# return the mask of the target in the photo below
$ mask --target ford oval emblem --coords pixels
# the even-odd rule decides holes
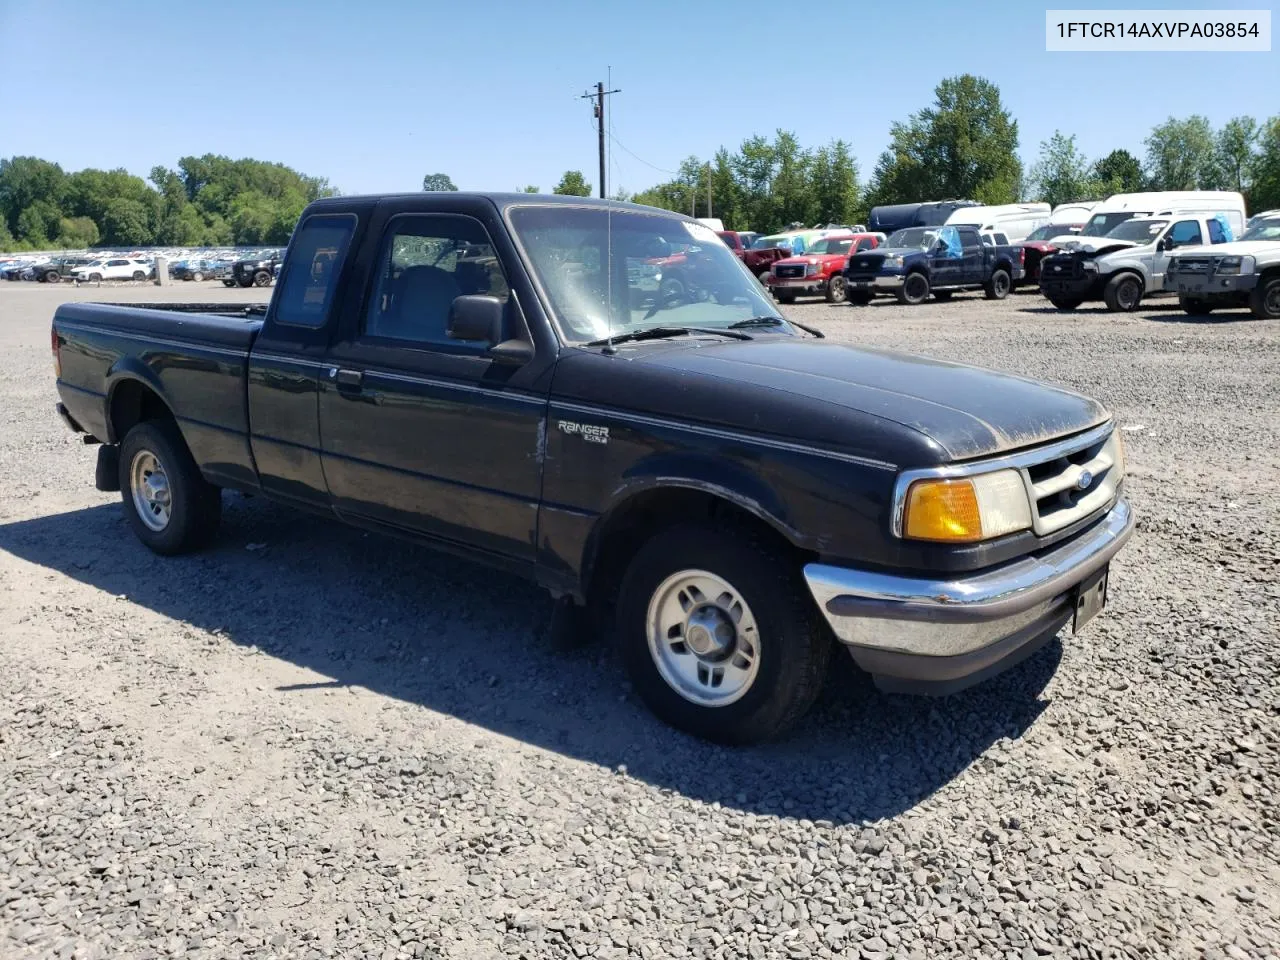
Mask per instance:
[[[1076,483],[1077,489],[1082,491],[1086,490],[1092,485],[1094,478],[1093,474],[1088,470],[1083,470],[1080,475]]]
[[[1054,271],[1057,272],[1061,272],[1062,268],[1060,265],[1054,265]]]

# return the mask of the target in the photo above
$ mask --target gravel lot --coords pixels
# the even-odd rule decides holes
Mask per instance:
[[[1167,305],[1120,317],[1090,310],[1058,315],[1032,294],[991,305],[975,294],[917,308],[798,305],[788,311],[833,337],[967,361],[1056,381],[1103,398],[1125,428],[1139,532],[1115,564],[1110,608],[1079,637],[1066,636],[1005,676],[944,701],[881,696],[842,658],[817,710],[786,742],[748,750],[717,749],[662,728],[634,698],[604,645],[558,650],[544,636],[550,603],[526,584],[262,502],[228,495],[222,536],[213,551],[172,561],[151,556],[126,529],[116,497],[92,489],[94,455],[56,420],[47,331],[55,305],[68,299],[243,301],[263,295],[216,284],[88,289],[0,283],[0,957],[772,957],[931,958],[1278,957],[1280,940],[1280,327],[1233,313],[1194,323]]]

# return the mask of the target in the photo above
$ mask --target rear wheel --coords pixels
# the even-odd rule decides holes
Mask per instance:
[[[221,492],[201,475],[175,423],[169,419],[140,422],[129,431],[120,447],[119,482],[126,516],[137,537],[154,552],[164,555],[183,553],[204,546],[212,539],[219,525],[221,513]]]
[[[699,526],[680,526],[657,533],[634,556],[621,585],[617,609],[620,652],[638,694],[660,719],[691,734],[721,743],[744,744],[774,737],[798,720],[814,702],[824,679],[831,646],[800,576],[798,563],[751,532]]]
[[[897,299],[903,304],[916,305],[921,303],[929,296],[930,288],[928,279],[922,273],[917,272],[909,274],[906,278],[903,285],[896,293]]]
[[[1108,310],[1112,312],[1131,312],[1136,309],[1141,300],[1143,291],[1141,282],[1137,276],[1131,273],[1124,273],[1111,278],[1104,289],[1104,301]]]
[[[1250,309],[1254,316],[1260,319],[1280,319],[1280,276],[1271,276],[1262,280],[1255,288],[1250,297]]]
[[[1180,298],[1180,305],[1186,314],[1194,316],[1206,316],[1211,314],[1214,308],[1208,301],[1191,298]]]
[[[1010,291],[1012,283],[1010,273],[1002,268],[997,268],[984,286],[984,292],[987,299],[1000,300],[1004,299]]]
[[[191,280],[195,282],[200,282],[204,280],[204,275],[201,271],[197,271],[191,274]]]
[[[837,303],[843,301],[846,297],[847,284],[845,278],[839,275],[834,275],[828,281],[825,294],[827,302],[832,303]]]
[[[146,276],[145,271],[137,270],[132,273],[132,280],[136,281],[140,281],[145,280]]]
[[[61,279],[60,273],[56,270],[50,270],[45,273],[43,280],[48,283],[58,283]]]

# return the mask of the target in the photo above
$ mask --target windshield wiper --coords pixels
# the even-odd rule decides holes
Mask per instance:
[[[708,334],[726,337],[737,340],[749,340],[754,339],[748,334],[725,328],[711,328],[678,326],[658,326],[614,335],[610,337],[587,342],[585,345],[591,347],[654,339],[659,339],[696,334]]]
[[[749,327],[776,327],[787,323],[817,338],[825,338],[824,334],[818,330],[793,320],[787,320],[774,316],[766,316],[764,317],[753,317],[730,324],[728,329],[739,329]]]

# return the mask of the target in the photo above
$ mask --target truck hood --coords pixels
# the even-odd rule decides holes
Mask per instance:
[[[1094,254],[1099,256],[1108,253],[1139,246],[1137,242],[1104,237],[1091,237],[1068,236],[1061,238],[1054,238],[1051,242],[1064,252],[1081,252]]]
[[[1180,248],[1175,255],[1179,257],[1188,256],[1261,256],[1265,255],[1280,256],[1280,241],[1272,240],[1260,240],[1256,241],[1236,241],[1229,243]]]
[[[834,254],[805,254],[782,258],[774,261],[774,265],[807,265],[811,263],[822,263],[832,260],[843,260],[848,259],[848,255]]]
[[[707,384],[708,398],[703,400],[676,389],[645,391],[646,405],[675,407],[671,412],[685,419],[708,419],[748,432],[761,431],[819,442],[827,442],[875,456],[874,435],[888,423],[915,433],[922,456],[943,462],[983,457],[1019,449],[1083,430],[1106,421],[1110,414],[1097,402],[1072,391],[1012,375],[922,357],[815,340],[771,337],[750,342],[638,344],[627,352],[640,368],[660,368],[666,374],[657,381]],[[858,451],[869,435],[873,446]]]

